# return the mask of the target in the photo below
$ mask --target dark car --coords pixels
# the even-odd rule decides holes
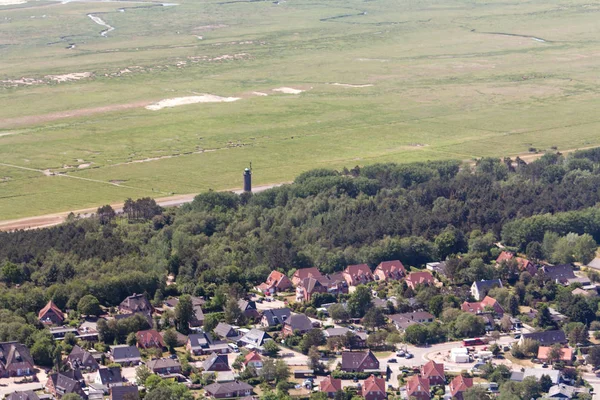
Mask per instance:
[[[388,360],[388,363],[397,363],[397,359],[393,358],[392,358]]]

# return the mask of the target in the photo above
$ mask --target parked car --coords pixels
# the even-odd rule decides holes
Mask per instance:
[[[542,368],[548,368],[548,364],[544,362],[542,365]]]
[[[405,352],[403,350],[399,350],[396,352],[396,356],[400,357],[404,357],[405,356]]]
[[[397,363],[397,360],[394,358],[392,358],[388,360],[388,363]]]
[[[354,382],[358,382],[359,380],[357,376],[354,376],[353,381]]]
[[[414,357],[411,353],[406,353],[405,356],[406,359],[410,359]]]

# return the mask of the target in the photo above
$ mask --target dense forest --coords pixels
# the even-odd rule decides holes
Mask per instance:
[[[236,195],[231,193],[210,192],[197,196],[193,202],[178,209],[160,209],[151,199],[128,200],[123,215],[116,215],[109,206],[101,207],[95,218],[79,219],[75,216],[67,223],[51,228],[0,234],[0,277],[3,287],[0,299],[0,340],[14,339],[32,343],[37,311],[51,298],[62,309],[76,309],[83,295],[91,294],[105,307],[115,306],[129,294],[146,292],[151,298],[183,293],[205,296],[212,299],[206,306],[208,311],[221,311],[227,291],[245,292],[264,279],[274,268],[290,274],[296,268],[317,266],[324,272],[340,271],[350,264],[365,263],[374,266],[384,260],[400,259],[405,265],[419,268],[428,262],[449,258],[449,277],[457,282],[465,283],[498,274],[485,267],[500,251],[493,245],[500,240],[510,248],[553,261],[588,261],[600,233],[600,149],[592,149],[567,155],[549,153],[530,163],[517,159],[481,159],[472,164],[449,161],[408,164],[379,164],[339,171],[317,169],[298,176],[294,183],[257,194]],[[166,274],[175,275],[177,284],[166,287]]]

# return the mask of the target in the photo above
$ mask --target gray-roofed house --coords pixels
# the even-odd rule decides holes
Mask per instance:
[[[222,354],[228,354],[231,350],[227,343],[221,340],[215,340],[210,333],[199,333],[189,335],[187,342],[186,347],[188,351],[195,355],[200,355],[209,354],[214,352]]]
[[[564,331],[560,330],[551,330],[549,331],[545,331],[529,333],[523,333],[519,340],[519,344],[523,343],[524,339],[531,339],[539,342],[543,346],[550,346],[554,344],[564,344],[568,342]]]
[[[587,393],[587,388],[581,388],[563,384],[553,385],[549,390],[545,398],[556,399],[569,399],[576,398],[579,393]]]
[[[213,352],[202,364],[202,368],[206,371],[229,371],[230,369],[227,355],[218,354]]]
[[[153,308],[149,301],[144,294],[135,294],[128,297],[121,302],[118,308],[120,312],[129,314],[136,313],[153,313]]]
[[[433,322],[435,317],[431,314],[427,312],[419,311],[421,312],[403,313],[395,314],[388,317],[394,325],[399,331],[404,331],[408,327],[412,325],[418,324],[429,323]]]
[[[306,333],[314,328],[311,321],[306,315],[302,314],[292,314],[286,321],[283,326],[282,332],[285,337],[293,335],[297,332],[301,334]]]
[[[260,319],[260,315],[257,309],[256,302],[251,300],[242,299],[238,300],[238,304],[244,316],[249,320],[255,321]]]
[[[87,394],[83,390],[82,383],[84,382],[83,377],[75,371],[68,371],[66,372],[52,373],[48,375],[48,379],[45,386],[45,390],[50,393],[56,398],[60,398],[69,393],[74,393],[87,400],[88,398]]]
[[[133,365],[138,365],[141,361],[141,356],[137,346],[119,345],[111,346],[110,357],[111,361],[115,363],[121,364],[122,366]]]
[[[343,327],[338,328],[330,328],[323,331],[325,338],[332,338],[344,336],[350,332],[356,336],[358,340],[356,342],[356,347],[361,348],[366,346],[367,335],[366,332],[360,331],[350,331],[350,329]]]
[[[7,395],[4,400],[40,400],[38,396],[35,392],[31,391],[17,391]]]
[[[146,363],[147,367],[154,373],[160,375],[177,374],[181,374],[182,370],[179,361],[169,358],[161,358],[157,359],[151,360]]]
[[[268,309],[263,311],[261,320],[260,324],[264,327],[274,327],[283,324],[287,318],[289,318],[291,314],[291,310],[288,308],[280,308],[278,309]]]
[[[232,398],[248,396],[252,395],[253,387],[245,382],[233,381],[234,382],[218,383],[214,383],[207,386],[204,389],[207,394],[215,398]]]
[[[369,350],[365,352],[348,352],[346,351],[342,353],[341,370],[348,372],[362,372],[372,370],[379,370],[380,365],[378,360],[372,352]]]
[[[483,299],[488,293],[492,289],[498,287],[502,288],[503,287],[502,283],[500,279],[494,279],[492,280],[482,280],[473,282],[471,289],[471,293],[474,298],[479,301]]]
[[[533,368],[526,368],[524,372],[518,371],[513,371],[510,379],[513,381],[522,382],[525,378],[530,377],[535,377],[538,381],[544,375],[548,375],[554,384],[558,384],[560,377],[560,371],[551,369]]]
[[[117,367],[108,367],[104,368],[100,368],[96,373],[93,382],[106,388],[106,392],[108,393],[108,388],[114,386],[118,386],[122,385],[124,380],[121,373],[121,368]]]
[[[135,385],[131,385],[129,386],[118,386],[110,388],[110,400],[139,400],[140,396],[139,395],[138,387]]]
[[[5,342],[0,344],[0,377],[6,377],[23,376],[33,374],[34,366],[34,362],[27,347],[20,343],[16,342]]]
[[[99,365],[97,361],[91,353],[77,345],[75,345],[67,358],[67,364],[71,366],[72,369],[82,369],[90,371],[94,371],[98,369]]]
[[[235,340],[238,336],[238,334],[232,326],[228,324],[221,322],[220,321],[213,331],[219,337],[224,339],[228,339]]]
[[[250,331],[241,337],[238,341],[238,346],[242,346],[259,349],[263,346],[265,342],[273,338],[267,333],[263,331],[256,329],[251,329]]]
[[[576,278],[571,264],[563,264],[554,266],[545,265],[542,269],[546,277],[557,283],[567,285],[570,279]]]

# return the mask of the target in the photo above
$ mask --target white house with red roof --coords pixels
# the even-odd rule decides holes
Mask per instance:
[[[418,272],[411,272],[405,279],[406,284],[407,282],[408,287],[414,290],[417,286],[422,285],[426,286],[429,285],[433,285],[435,282],[435,280],[430,272],[426,271],[422,271]]]
[[[372,375],[364,381],[361,390],[362,396],[367,400],[383,400],[387,399],[387,396],[385,384],[385,379]]]
[[[351,265],[346,268],[343,273],[344,278],[349,286],[356,286],[360,284],[365,284],[374,280],[374,277],[369,266],[366,264],[358,264],[356,265]]]
[[[392,280],[399,280],[406,276],[407,272],[401,261],[397,260],[391,261],[385,261],[380,263],[376,268],[373,273],[375,280],[383,281]]]
[[[284,274],[278,271],[273,270],[269,275],[266,281],[262,283],[256,287],[262,294],[268,295],[287,290],[293,286],[291,280]]]
[[[331,376],[327,376],[325,379],[320,382],[319,386],[319,390],[324,393],[329,397],[333,399],[338,391],[342,390],[342,383],[341,379],[332,378]]]

